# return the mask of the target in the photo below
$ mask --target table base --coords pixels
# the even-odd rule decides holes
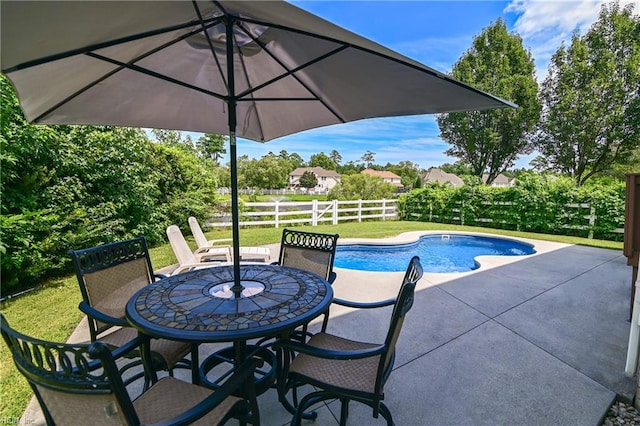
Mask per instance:
[[[232,374],[237,362],[236,357],[237,355],[235,347],[231,346],[222,349],[208,356],[200,365],[200,374],[201,384],[208,387],[215,389],[219,388],[226,379]],[[246,348],[246,360],[252,357],[260,359],[264,362],[263,366],[256,369],[254,374],[255,378],[255,389],[257,396],[265,392],[274,385],[276,378],[276,373],[277,365],[276,354],[268,348],[249,344]],[[208,375],[213,371],[217,372],[215,380],[209,380]]]

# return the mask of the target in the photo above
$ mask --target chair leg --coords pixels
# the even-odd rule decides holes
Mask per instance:
[[[383,403],[380,403],[380,413],[387,422],[387,426],[394,426],[394,422],[393,422],[391,413],[387,406]]]
[[[324,315],[322,324],[321,328],[321,332],[324,333],[325,333],[328,325],[328,322],[330,313],[330,309],[328,307],[327,310],[322,314]]]
[[[295,412],[291,422],[291,426],[300,426],[301,424],[302,418],[309,419],[315,419],[317,416],[317,412],[313,411],[309,413],[304,412],[313,405],[322,401],[329,399],[334,399],[335,395],[328,393],[324,391],[319,391],[317,392],[313,392],[306,395],[301,399],[299,404],[295,408]]]
[[[347,419],[349,414],[349,399],[347,398],[340,398],[341,404],[341,405],[340,426],[346,426]]]

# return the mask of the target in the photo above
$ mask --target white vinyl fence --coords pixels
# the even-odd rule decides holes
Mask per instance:
[[[335,224],[346,221],[381,220],[397,220],[398,216],[397,209],[397,199],[383,199],[382,200],[324,201],[315,200],[303,202],[276,201],[270,202],[249,202],[243,203],[240,222],[240,226],[273,226],[277,227],[295,224],[302,224],[314,226],[325,223]],[[231,227],[231,214],[215,214],[206,226],[215,227]]]

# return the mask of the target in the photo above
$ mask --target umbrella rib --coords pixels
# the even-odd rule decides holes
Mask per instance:
[[[120,67],[111,71],[75,92],[61,101],[57,103],[36,117],[33,121],[36,122],[46,116],[53,111],[81,94],[125,68],[134,70],[135,66],[141,70],[145,70],[144,68],[138,67],[133,64],[163,49],[179,42],[201,31],[199,30],[192,31],[153,49],[145,53],[130,61],[131,65],[102,56],[93,52],[85,52],[84,54],[91,57],[118,65]],[[216,94],[212,92],[209,93],[205,91],[205,93],[225,100],[224,96]],[[156,73],[156,77],[169,82],[169,78]],[[215,21],[210,21],[207,28],[215,25],[219,22]],[[189,88],[201,91],[204,90],[194,86]],[[176,83],[184,86],[186,84],[176,80]]]
[[[93,87],[118,72],[120,70],[112,70],[101,77],[95,80],[89,84],[75,92],[59,102],[52,106],[36,117],[31,121],[36,123],[61,106],[65,104],[90,88]]]
[[[251,98],[241,99],[237,99],[238,102],[242,102],[265,101],[318,101],[318,99],[314,97],[303,98],[301,97],[282,97],[272,98],[274,97],[255,98]]]
[[[315,95],[311,89],[295,75],[295,73],[305,68],[323,60],[346,49],[348,46],[342,46],[294,68],[290,70],[287,69],[285,65],[264,46],[263,49],[276,61],[284,68],[287,72],[271,79],[259,85],[246,90],[238,95],[239,98],[255,92],[284,78],[291,75],[312,94]],[[317,96],[316,99],[320,100]]]
[[[291,70],[275,55],[268,49],[266,45],[257,38],[249,31],[241,25],[238,25],[245,33],[247,35],[256,43],[275,61],[283,68],[286,72],[260,85],[251,88],[241,93],[237,97],[238,99],[251,94],[262,88],[274,83],[288,76],[292,76],[300,84],[318,101],[339,120],[344,123],[345,119],[339,114],[305,83],[298,77],[295,73],[301,70],[338,53],[348,48],[348,46],[343,43],[339,43],[339,47],[316,58]]]
[[[9,73],[45,64],[51,62],[94,51],[126,43],[137,40],[142,39],[169,32],[191,27],[202,24],[198,21],[191,21],[186,23],[140,33],[103,42],[90,45],[60,53],[24,62],[2,70],[3,73]],[[218,17],[207,20],[205,22],[214,25],[221,19]]]
[[[508,107],[517,108],[516,104],[505,100],[478,89],[465,83],[461,82],[442,73],[424,66],[420,66],[413,64],[401,59],[395,58],[383,53],[330,37],[283,25],[266,22],[246,17],[240,18],[245,22],[268,26],[286,31],[289,31],[318,39],[320,39],[353,48],[406,66],[416,70],[442,79],[448,82],[472,91],[483,96],[499,101]]]
[[[205,26],[205,21],[202,16],[199,6],[195,0],[193,0],[192,3],[198,17],[202,24],[203,33],[206,39],[217,67],[222,80],[224,85],[227,90],[227,93],[229,93],[229,87],[227,79],[224,74],[222,67],[216,54],[210,36],[206,30],[212,26]],[[222,7],[216,2],[217,6],[222,9]],[[221,21],[223,20],[219,19]]]
[[[222,95],[190,84],[139,66],[132,63],[126,63],[91,52],[87,52],[86,55],[107,62],[111,63],[120,67],[119,71],[123,68],[142,73],[159,79],[171,83],[190,89],[197,91],[222,100],[226,100],[227,96]]]
[[[240,47],[237,42],[233,29],[233,27],[238,21],[235,18],[231,19],[227,19],[224,24],[232,27],[229,31],[227,27],[227,34],[232,34],[232,39],[231,44],[235,45],[240,53]],[[238,58],[243,71],[245,82],[247,86],[251,87],[251,83],[249,80],[247,68],[243,55],[239,54],[235,56]],[[255,111],[258,127],[260,129],[261,139],[264,140],[264,134],[261,117],[257,109]],[[231,90],[228,91],[229,95],[233,100],[234,104],[239,100],[239,96],[235,92],[235,84],[234,87],[233,94]],[[238,24],[238,27],[247,34],[254,40],[255,40],[253,36]],[[218,2],[215,2],[227,16],[230,16]],[[248,121],[248,114],[246,118]],[[234,80],[235,78],[235,72],[234,74]]]

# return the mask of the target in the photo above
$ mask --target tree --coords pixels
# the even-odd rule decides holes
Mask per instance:
[[[181,132],[173,130],[157,129],[151,129],[151,132],[157,142],[167,145],[177,145],[183,143],[181,135]]]
[[[272,154],[263,156],[260,160],[253,159],[247,162],[238,163],[238,172],[243,178],[243,184],[250,187],[265,189],[276,189],[286,187],[290,171],[290,163]]]
[[[470,166],[474,175],[482,177],[483,173],[488,173],[488,185],[502,172],[513,165],[520,155],[532,152],[532,145],[528,133],[532,131],[539,118],[540,104],[537,98],[538,86],[535,77],[534,62],[530,53],[524,49],[520,37],[508,33],[505,23],[500,19],[474,39],[472,46],[458,61],[454,66],[452,72],[453,77],[480,89],[518,104],[517,110],[510,108],[490,111],[450,113],[437,116],[442,138],[452,145],[445,154],[458,158]]]
[[[314,188],[317,186],[318,182],[316,175],[313,172],[309,171],[305,171],[301,177],[300,178],[299,182],[301,187],[309,189],[310,188]]]
[[[413,185],[412,189],[418,189],[422,187],[422,179],[418,176],[415,181]]]
[[[292,165],[292,170],[297,169],[295,168],[303,167],[305,163],[302,157],[297,153],[292,153],[289,157],[289,161]]]
[[[631,173],[640,173],[640,144],[638,148],[631,152],[625,161],[619,163],[614,165],[612,169],[602,174],[606,176],[612,176],[620,180],[624,180],[626,174]]]
[[[321,167],[326,170],[336,170],[336,163],[328,156],[324,152],[320,152],[320,153],[312,155],[309,162],[309,167]]]
[[[363,174],[354,174],[341,177],[341,181],[331,189],[327,197],[330,200],[336,199],[341,200],[350,200],[359,199],[366,200],[386,198],[391,198],[396,191],[396,187],[388,182],[384,182],[382,178]]]
[[[581,185],[594,174],[604,172],[625,161],[639,145],[640,135],[640,17],[634,15],[632,3],[623,9],[618,3],[605,3],[602,7],[599,18],[583,38],[575,33],[568,48],[561,46],[551,59],[548,76],[543,83],[540,97],[543,104],[542,117],[535,140],[537,148],[545,158],[547,168],[571,176]]]
[[[359,173],[365,169],[365,166],[362,164],[357,164],[353,161],[349,161],[344,165],[339,166],[337,171],[342,175],[347,175]]]
[[[218,165],[219,160],[226,151],[225,147],[227,140],[227,136],[212,134],[206,134],[197,139],[196,146],[197,155],[201,157],[210,159]]]
[[[286,150],[281,150],[278,156],[280,159],[288,161],[290,165],[289,169],[289,173],[297,168],[302,167],[304,163],[304,161],[300,155],[296,153],[289,154]]]
[[[443,171],[447,173],[454,174],[460,177],[466,175],[472,175],[473,173],[471,167],[467,164],[460,160],[452,164],[448,163],[442,164],[439,168]]]
[[[332,150],[329,156],[334,162],[336,165],[336,166],[340,165],[341,161],[342,161],[342,157],[337,150]]]
[[[383,169],[394,173],[401,177],[401,182],[403,186],[407,189],[411,189],[414,185],[419,176],[420,171],[418,165],[410,161],[402,161],[396,165],[388,163]]]
[[[361,158],[362,162],[365,163],[366,167],[369,168],[374,163],[375,159],[375,153],[369,150],[367,150],[363,155]]]

